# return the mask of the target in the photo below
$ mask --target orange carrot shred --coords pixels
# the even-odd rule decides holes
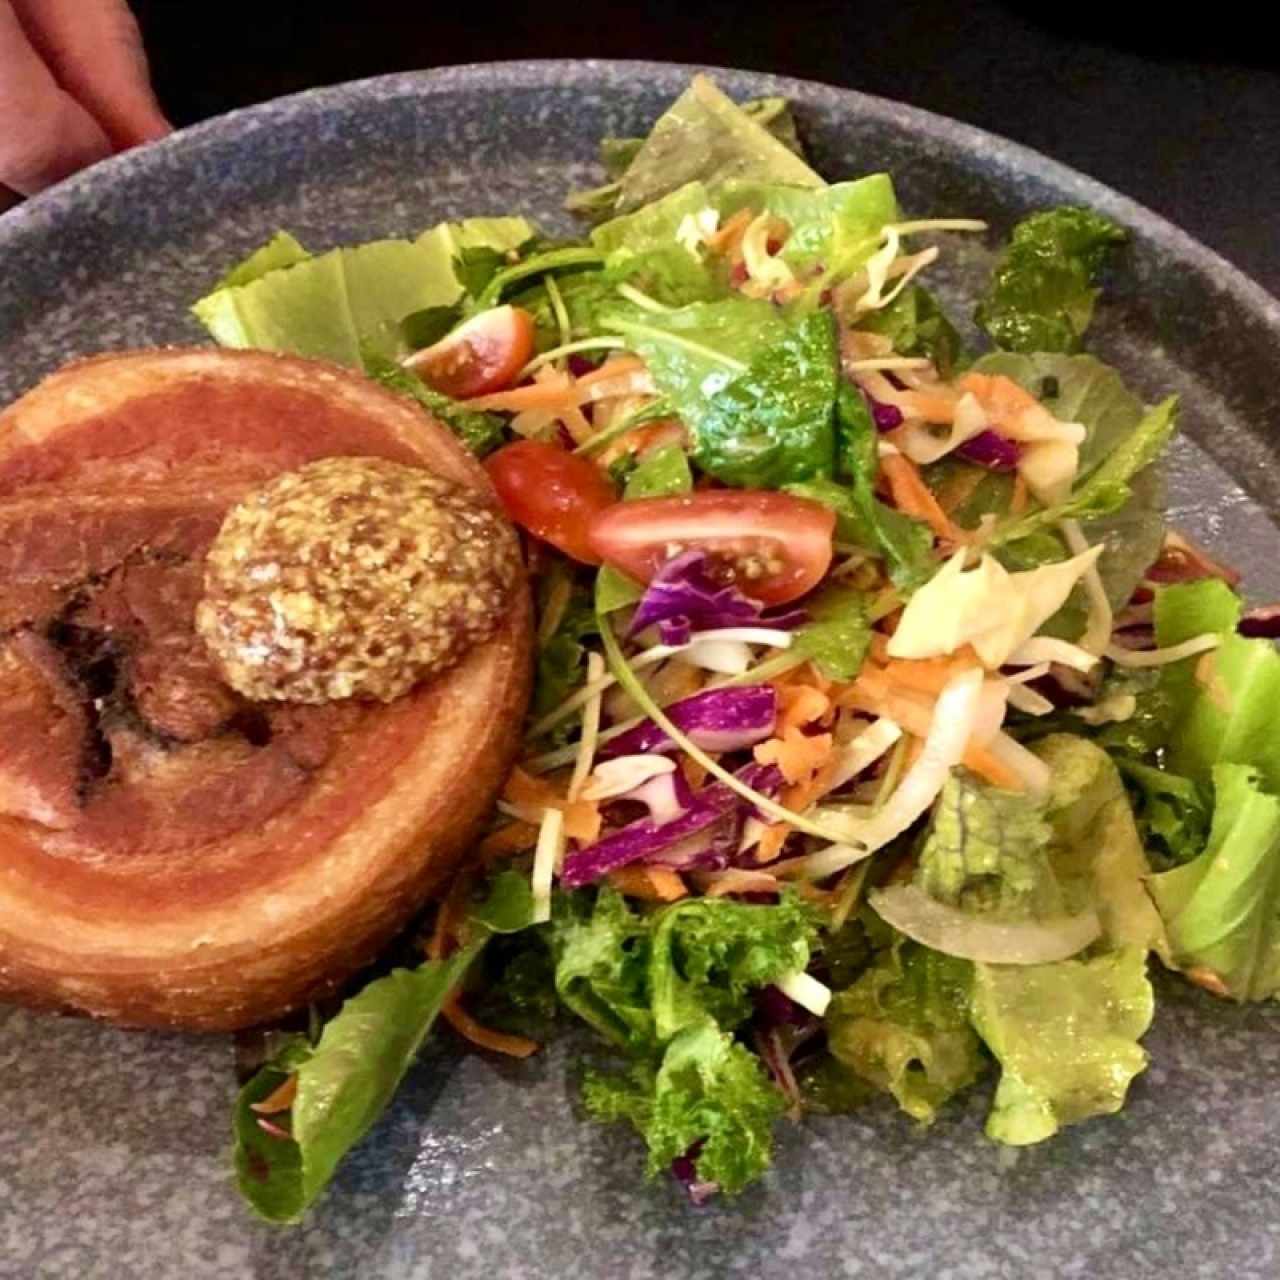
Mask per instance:
[[[271,1115],[286,1111],[292,1106],[297,1093],[298,1077],[296,1073],[288,1076],[284,1082],[259,1102],[249,1104],[251,1109],[260,1115]]]
[[[759,764],[777,764],[788,784],[795,784],[807,779],[830,757],[833,740],[831,734],[808,735],[793,727],[788,729],[780,736],[776,736],[756,745],[752,754]]]
[[[923,521],[940,537],[952,542],[964,542],[968,535],[954,524],[942,509],[935,496],[924,482],[917,467],[904,455],[896,452],[883,456],[880,460],[882,474],[887,479],[894,504],[906,514]]]
[[[623,894],[643,900],[659,902],[673,902],[687,895],[688,891],[681,876],[671,868],[630,865],[618,868],[608,874],[608,878],[613,887]]]
[[[526,1058],[539,1050],[539,1043],[524,1037],[503,1033],[484,1026],[476,1021],[462,1006],[456,991],[445,1002],[441,1010],[442,1014],[452,1027],[467,1040],[481,1048],[516,1058]]]
[[[1029,492],[1025,477],[1022,472],[1018,471],[1015,476],[1014,484],[1011,497],[1009,510],[1011,515],[1020,515],[1024,513],[1027,507],[1029,499]]]
[[[828,717],[831,710],[831,700],[824,692],[807,685],[793,684],[778,688],[778,698],[781,705],[781,714],[778,721],[779,730],[784,732]]]
[[[531,824],[520,820],[514,820],[491,832],[482,839],[477,850],[478,857],[485,861],[489,861],[523,851],[533,847],[537,841],[538,829]]]

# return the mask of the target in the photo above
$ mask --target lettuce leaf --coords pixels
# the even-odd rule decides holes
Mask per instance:
[[[365,371],[380,384],[415,401],[451,429],[474,454],[482,457],[503,443],[505,429],[503,420],[496,415],[467,408],[426,384],[417,374],[385,356],[365,348],[362,357]]]
[[[1009,243],[996,266],[986,295],[975,311],[975,319],[1001,349],[1024,353],[1078,351],[1092,316],[1099,290],[1094,284],[1112,249],[1127,238],[1127,232],[1109,220],[1087,209],[1064,207],[1035,214],[1015,226]]]
[[[791,148],[755,116],[734,103],[705,76],[696,75],[689,87],[657,121],[619,180],[616,210],[624,214],[661,198],[690,181],[701,181],[713,192],[732,179],[748,179],[804,187],[823,187],[823,181]]]
[[[362,1139],[386,1108],[426,1038],[442,1006],[485,944],[488,934],[479,930],[474,939],[444,960],[430,962],[412,970],[398,969],[375,981],[345,1003],[312,1047],[303,1036],[294,1037],[241,1090],[234,1112],[235,1149],[234,1161],[239,1189],[252,1208],[269,1222],[297,1222],[326,1186],[344,1155]],[[263,1132],[253,1108],[294,1075],[298,1082],[289,1122],[290,1139]]]
[[[1020,1146],[1045,1140],[1064,1126],[1121,1109],[1131,1080],[1146,1067],[1147,1055],[1137,1042],[1150,1025],[1154,1004],[1142,947],[1126,947],[1100,955],[1037,966],[975,965],[972,996],[973,1024],[1001,1066],[1001,1075],[985,1130],[994,1141]]]
[[[826,679],[837,681],[853,680],[860,670],[871,643],[871,626],[866,593],[854,588],[833,583],[805,601],[804,608],[809,620],[794,631],[792,653],[808,658]]]
[[[932,360],[944,380],[953,377],[968,360],[959,334],[931,292],[919,285],[909,285],[890,304],[858,318],[857,327],[862,330],[881,334],[892,342],[895,353],[905,356],[922,356]]]
[[[290,267],[311,257],[310,252],[289,232],[280,230],[267,242],[229,270],[218,282],[217,288],[232,288],[249,284],[271,271]]]
[[[698,1181],[714,1184],[723,1194],[734,1195],[764,1174],[771,1162],[773,1126],[787,1105],[756,1056],[713,1025],[704,1023],[679,1033],[666,1048],[658,1064],[646,1061],[634,1064],[627,1073],[589,1075],[584,1084],[583,1099],[590,1114],[602,1122],[628,1122],[640,1133],[648,1149],[647,1173],[652,1179],[669,1171],[673,1162],[693,1151]]]
[[[835,996],[825,1018],[830,1052],[858,1078],[892,1095],[906,1114],[926,1124],[935,1120],[938,1109],[953,1095],[976,1080],[985,1068],[980,1041],[970,1025],[968,1005],[973,966],[900,938],[878,955],[874,964],[851,987]]]
[[[366,349],[393,358],[407,352],[400,324],[409,315],[456,302],[464,293],[454,270],[454,257],[464,248],[512,249],[530,238],[534,229],[522,218],[499,218],[440,224],[414,240],[385,239],[298,259],[299,245],[283,242],[279,236],[237,268],[210,293],[193,305],[193,311],[220,345],[283,351],[361,368]]]
[[[1217,993],[1242,1001],[1263,1000],[1280,994],[1280,799],[1264,790],[1258,770],[1239,764],[1221,764],[1213,767],[1214,805],[1212,824],[1205,850],[1191,862],[1153,877],[1149,886],[1167,926],[1171,961]]]
[[[775,489],[784,484],[833,474],[836,441],[831,414],[837,387],[837,357],[834,324],[829,314],[785,315],[766,302],[742,298],[729,298],[659,314],[617,311],[601,317],[604,327],[625,337],[630,348],[642,356],[657,385],[694,436],[693,456],[700,468],[731,486]]]
[[[645,138],[604,137],[600,144],[600,161],[610,181],[597,187],[573,192],[565,199],[565,207],[569,212],[593,222],[607,218],[617,213],[622,187],[622,180],[645,145]],[[804,154],[789,103],[779,96],[741,102],[741,111],[764,128],[785,147],[803,160]],[[638,174],[632,180],[638,182]]]

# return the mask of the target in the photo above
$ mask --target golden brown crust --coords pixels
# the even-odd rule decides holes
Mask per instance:
[[[387,706],[361,707],[323,723],[274,721],[275,741],[260,750],[220,739],[159,745],[120,727],[117,764],[96,786],[77,823],[56,828],[0,815],[0,996],[35,1006],[79,1010],[129,1025],[227,1029],[267,1020],[327,992],[376,955],[466,851],[510,765],[528,695],[531,625],[527,588],[520,583],[501,631],[442,678]],[[0,507],[93,494],[196,491],[227,505],[268,476],[333,452],[371,454],[425,466],[491,496],[483,471],[448,431],[411,404],[346,370],[267,353],[177,349],[103,356],[69,365],[0,415]],[[207,545],[207,523],[165,535]],[[121,759],[145,777],[136,795]],[[252,809],[256,784],[271,802]],[[231,826],[217,829],[220,808]]]

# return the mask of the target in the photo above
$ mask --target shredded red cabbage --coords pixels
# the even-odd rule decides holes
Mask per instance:
[[[1280,639],[1280,604],[1277,604],[1253,609],[1244,614],[1237,626],[1238,633],[1242,636],[1252,638]]]
[[[669,705],[664,712],[702,750],[717,752],[744,749],[770,736],[776,726],[777,694],[771,686],[760,685],[706,690]],[[670,752],[676,749],[676,743],[654,723],[647,722],[601,745],[598,755],[603,759],[626,755]]]
[[[597,880],[612,870],[659,855],[693,836],[719,824],[730,815],[753,808],[725,783],[715,783],[694,794],[687,810],[673,821],[661,823],[647,817],[634,822],[584,848],[567,854],[559,877],[565,888],[575,888]],[[756,791],[772,796],[781,788],[782,776],[776,766],[751,763],[736,772],[735,777]]]
[[[879,432],[889,432],[901,426],[904,420],[904,416],[898,407],[879,401],[864,392],[874,423]]]
[[[664,564],[648,585],[633,617],[628,634],[633,636],[655,624],[662,624],[661,637],[664,644],[685,644],[694,631],[755,625],[789,629],[807,620],[802,611],[794,610],[767,618],[760,603],[749,598],[734,586],[717,582],[708,571],[709,556],[703,550],[690,550],[676,556]]]
[[[719,1190],[719,1185],[714,1182],[698,1180],[695,1163],[704,1144],[701,1140],[691,1147],[689,1151],[673,1160],[671,1167],[672,1176],[685,1188],[693,1205],[701,1205],[714,1196]]]
[[[972,437],[959,447],[957,452],[969,461],[995,471],[1011,471],[1016,469],[1021,458],[1022,451],[1019,444],[991,429],[987,429]]]

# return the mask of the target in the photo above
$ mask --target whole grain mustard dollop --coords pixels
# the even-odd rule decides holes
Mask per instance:
[[[515,534],[503,516],[471,490],[427,471],[380,459],[347,457],[321,460],[277,478],[230,510],[207,556],[203,596],[195,623],[230,686],[251,700],[317,703],[354,697],[390,701],[451,666],[494,633],[504,616],[522,566]]]

